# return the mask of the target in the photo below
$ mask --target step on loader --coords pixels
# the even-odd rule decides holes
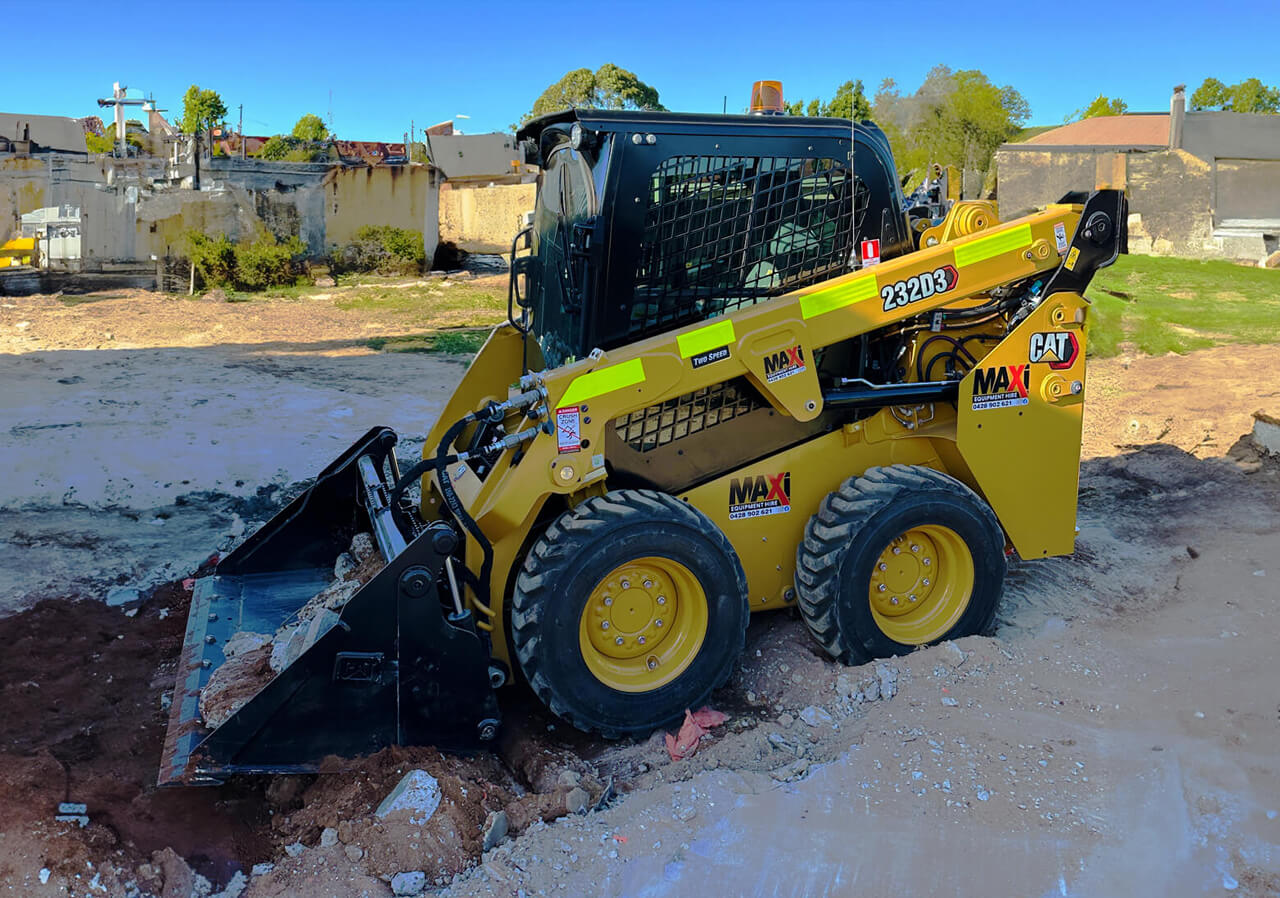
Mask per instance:
[[[357,757],[399,743],[462,751],[484,747],[499,731],[498,686],[519,678],[562,720],[609,737],[647,735],[707,701],[738,661],[750,612],[794,608],[830,656],[850,665],[991,628],[1010,553],[1031,560],[1073,552],[1089,311],[1084,288],[1126,245],[1124,193],[1103,188],[1005,223],[987,201],[915,205],[905,201],[886,137],[873,125],[834,119],[575,110],[536,118],[517,135],[526,160],[542,167],[533,220],[513,241],[507,322],[493,330],[428,435],[422,459],[401,470],[391,430],[376,427],[324,470],[310,488],[196,583],[161,772],[161,783],[216,783],[237,772],[314,771],[328,756]],[[201,696],[246,632],[286,645],[265,681],[214,726],[201,715]],[[318,609],[315,601],[361,533],[382,557],[374,577]]]

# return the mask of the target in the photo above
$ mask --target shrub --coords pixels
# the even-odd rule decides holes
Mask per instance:
[[[382,274],[415,274],[421,272],[426,261],[422,232],[384,225],[372,225],[359,228],[353,240],[333,253],[335,266],[345,271],[376,272]]]
[[[263,232],[251,244],[241,244],[236,251],[236,279],[244,288],[255,289],[293,284],[296,279],[297,260],[306,252],[306,245],[295,235],[282,242],[278,241],[276,236]]]
[[[184,236],[189,257],[203,283],[210,287],[229,287],[234,285],[237,267],[236,247],[224,233],[211,237],[199,231],[188,230]]]

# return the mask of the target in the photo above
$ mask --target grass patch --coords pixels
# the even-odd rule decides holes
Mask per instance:
[[[465,281],[430,280],[405,286],[390,284],[364,284],[334,293],[335,306],[341,310],[377,313],[394,318],[399,322],[433,328],[490,327],[506,319],[506,287],[493,284],[475,284]]]
[[[368,347],[377,351],[396,352],[432,352],[463,355],[472,355],[479,351],[489,334],[489,328],[480,329],[454,330],[436,333],[371,338],[365,341]]]
[[[1280,339],[1280,270],[1249,268],[1222,261],[1204,261],[1123,254],[1113,266],[1097,272],[1087,293],[1093,305],[1089,355],[1100,358],[1117,355],[1123,343],[1132,344],[1138,351],[1149,354],[1180,353],[1232,343],[1269,343]]]

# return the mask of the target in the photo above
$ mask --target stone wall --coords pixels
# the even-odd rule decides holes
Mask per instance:
[[[529,183],[476,185],[445,182],[440,193],[439,226],[441,242],[450,242],[467,251],[480,253],[509,252],[512,239],[521,228],[524,214],[534,208],[537,184]]]

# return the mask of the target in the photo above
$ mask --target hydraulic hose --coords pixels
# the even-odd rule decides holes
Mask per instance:
[[[447,466],[458,457],[447,455],[448,448],[467,425],[476,419],[474,412],[456,422],[446,431],[438,445],[433,464],[437,472],[440,490],[445,503],[452,514],[475,539],[481,548],[483,558],[478,592],[482,592],[482,599],[487,605],[493,558],[493,546],[466,510],[453,487]]]

